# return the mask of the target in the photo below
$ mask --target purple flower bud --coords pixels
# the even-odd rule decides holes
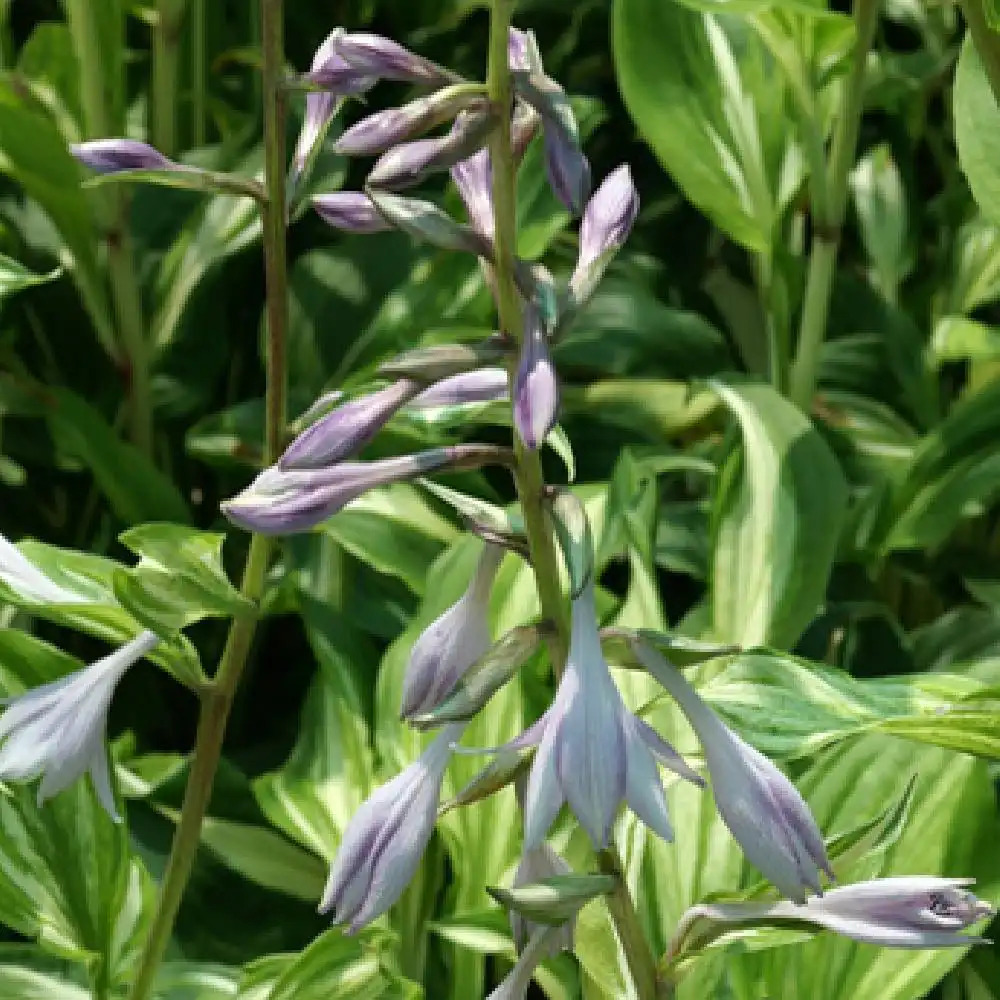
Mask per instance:
[[[379,190],[371,190],[370,196],[377,209],[391,224],[407,233],[417,240],[445,250],[467,252],[486,257],[491,256],[491,246],[470,227],[457,222],[435,204],[419,199],[405,197]]]
[[[426,409],[472,403],[484,403],[507,400],[509,390],[509,378],[505,368],[487,367],[448,377],[433,384],[414,397],[408,405],[413,409]]]
[[[482,149],[474,155],[454,165],[451,170],[451,176],[465,205],[471,227],[485,239],[492,243],[494,232],[494,213],[492,195],[492,168],[488,150]]]
[[[170,160],[152,146],[142,142],[120,138],[89,141],[70,145],[70,152],[79,162],[94,171],[103,174],[135,170],[147,170],[184,169],[182,166]]]
[[[378,160],[367,178],[368,186],[391,189],[399,189],[415,185],[433,172],[448,169],[480,149],[487,140],[496,123],[495,115],[484,111],[460,113],[447,135],[402,144],[389,150]]]
[[[529,305],[525,310],[524,337],[520,361],[513,388],[513,413],[515,425],[522,440],[529,449],[535,450],[541,446],[555,422],[559,403],[559,388],[556,372],[549,353],[546,335],[536,309]]]
[[[336,51],[350,66],[370,76],[383,79],[442,86],[461,81],[455,74],[431,61],[412,52],[393,40],[377,34],[358,32],[342,34],[337,41]]]
[[[289,446],[279,460],[279,465],[282,470],[312,469],[333,464],[359,452],[404,404],[419,391],[420,385],[413,380],[401,379],[386,388],[340,405],[306,428]]]
[[[538,50],[534,47],[533,38],[530,33],[511,26],[508,35],[508,67],[513,72],[529,72],[532,67],[532,55]]]
[[[427,627],[413,646],[403,683],[401,717],[407,719],[430,712],[441,704],[462,677],[490,648],[491,641],[488,616],[490,594],[494,578],[504,555],[504,549],[491,545],[486,545],[467,589],[463,596]]]
[[[342,28],[335,28],[315,53],[307,80],[329,88],[324,92],[307,94],[305,116],[296,147],[290,172],[290,181],[294,184],[312,159],[329,126],[330,121],[339,100],[348,95],[364,93],[375,85],[377,79],[372,75],[368,75],[347,63],[337,51],[339,43],[344,33]]]
[[[446,727],[415,762],[372,794],[359,808],[348,824],[332,867],[319,909],[323,914],[332,910],[335,924],[347,923],[352,934],[387,911],[399,898],[414,875],[434,829],[442,780],[455,743],[466,727],[463,722]]]
[[[392,227],[378,211],[367,195],[360,192],[344,191],[316,196],[312,200],[312,205],[323,220],[333,227],[355,234],[368,234],[389,231]]]
[[[590,191],[591,175],[589,162],[583,154],[575,128],[571,131],[543,116],[543,122],[547,175],[553,191],[565,207],[576,216],[580,213]]]
[[[874,879],[835,888],[822,895],[797,903],[784,900],[772,903],[735,903],[703,904],[692,908],[681,921],[675,938],[681,938],[695,920],[706,919],[730,925],[744,923],[801,922],[818,926],[855,940],[880,946],[911,949],[936,948],[988,943],[985,939],[959,933],[973,924],[994,914],[994,908],[966,889],[974,880],[919,876],[905,876]]]
[[[655,766],[657,761],[696,784],[703,783],[672,748],[625,708],[602,654],[594,609],[592,583],[572,603],[570,651],[554,702],[542,719],[509,745],[516,748],[538,743],[525,794],[525,849],[540,845],[563,803],[567,802],[598,849],[607,845],[618,807],[624,799],[647,826],[668,841],[673,835],[662,785]]]
[[[286,470],[277,465],[267,468],[240,494],[221,505],[222,512],[234,523],[248,530],[271,535],[289,534],[309,530],[337,512],[350,502],[373,488],[420,476],[442,468],[470,468],[506,459],[504,451],[488,446],[472,445],[457,445],[371,462],[343,462],[327,468]]]
[[[483,97],[462,87],[449,87],[413,101],[399,108],[391,108],[366,117],[344,132],[335,145],[336,151],[347,156],[379,155],[394,145],[409,140],[434,127],[455,117],[459,112],[485,105]]]
[[[639,200],[628,165],[622,165],[609,174],[588,202],[581,224],[578,261],[570,280],[570,288],[575,304],[580,305],[589,299],[612,258],[627,240],[639,210]]]
[[[681,672],[668,663],[655,649],[636,639],[631,645],[638,659],[672,696],[686,716],[702,745],[712,781],[712,789],[719,813],[748,858],[783,894],[800,903],[804,902],[809,889],[821,892],[820,871],[834,878],[822,837],[809,808],[794,786],[773,763],[731,731],[696,693]]]

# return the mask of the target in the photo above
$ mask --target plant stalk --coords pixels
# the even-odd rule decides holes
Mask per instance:
[[[988,22],[984,8],[986,0],[960,0],[960,6],[966,22],[968,30],[984,68],[996,101],[1000,106],[1000,33],[993,29]]]
[[[516,166],[511,140],[512,87],[508,64],[508,34],[515,0],[492,0],[487,87],[490,100],[501,116],[490,143],[493,188],[495,243],[495,279],[500,328],[509,337],[519,342],[523,336],[522,310],[515,280],[516,230]],[[560,677],[568,654],[569,623],[559,577],[559,563],[544,497],[545,486],[539,453],[525,447],[515,433],[515,483],[521,507],[543,617],[556,625],[548,646],[556,678]],[[622,875],[620,863],[614,849],[600,853],[602,869],[616,875],[616,889],[608,898],[608,906],[627,960],[639,1000],[656,1000],[656,971],[655,962]]]
[[[152,133],[153,145],[168,157],[173,158],[177,152],[177,110],[180,30],[186,0],[158,0],[156,25],[153,34],[152,71],[153,108]]]
[[[207,67],[208,53],[206,0],[192,0],[191,13],[192,51],[191,55],[192,69],[192,142],[195,147],[203,146],[207,140]]]
[[[256,608],[262,596],[274,541],[263,535],[253,535],[240,590],[255,609],[234,617],[216,675],[203,691],[199,722],[188,782],[162,885],[157,909],[128,1000],[149,1000],[160,963],[166,950],[196,856],[204,816],[209,805],[227,722],[237,688],[246,664],[257,621]],[[265,212],[264,243],[268,329],[265,463],[272,464],[280,453],[285,427],[285,341],[287,321],[287,275],[285,229],[284,99],[280,85],[283,62],[283,0],[260,0],[264,67],[264,131],[268,149],[265,164],[265,180],[268,196]]]
[[[827,172],[826,217],[816,216],[796,356],[791,372],[790,393],[792,400],[808,413],[815,389],[820,354],[825,334],[846,206],[849,174],[854,161],[863,108],[865,67],[877,27],[879,7],[878,0],[855,0],[854,15],[857,37],[845,93],[832,143]]]

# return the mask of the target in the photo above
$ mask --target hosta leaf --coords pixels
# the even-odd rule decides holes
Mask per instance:
[[[803,414],[768,385],[741,382],[728,384],[717,381],[712,385],[738,422],[742,438],[742,451],[732,455],[716,494],[714,554],[711,587],[715,638],[748,646],[767,643],[791,647],[814,616],[825,595],[847,500],[844,478],[829,447]]]

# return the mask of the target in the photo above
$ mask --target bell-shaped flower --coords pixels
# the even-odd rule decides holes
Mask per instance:
[[[693,907],[680,922],[675,938],[683,939],[698,922],[707,920],[727,927],[743,923],[766,924],[772,922],[784,924],[789,921],[811,924],[858,941],[884,947],[912,949],[959,947],[987,943],[985,939],[960,933],[970,926],[994,914],[994,908],[966,889],[975,880],[920,876],[903,876],[875,879],[837,887],[820,896],[810,897],[803,904],[788,901],[704,904]]]
[[[540,962],[551,955],[554,943],[558,940],[560,932],[559,927],[537,927],[532,933],[513,968],[497,988],[490,993],[487,1000],[525,1000],[535,970]]]
[[[438,86],[443,86],[462,81],[457,75],[428,59],[413,52],[391,39],[374,33],[358,32],[344,33],[341,28],[334,46],[336,54],[346,62],[351,69],[372,78]],[[328,81],[336,87],[341,80],[331,67],[312,72],[311,76],[317,83]]]
[[[41,571],[12,543],[4,536],[0,534],[0,580],[20,597],[29,601],[50,604],[65,604],[86,603],[86,598],[57,584]]]
[[[459,680],[490,649],[489,602],[493,582],[505,551],[499,546],[486,544],[472,578],[464,594],[425,629],[413,646],[403,683],[401,715],[404,719],[422,715],[436,709],[452,691]]]
[[[549,352],[546,333],[538,311],[533,305],[525,309],[522,351],[513,387],[513,419],[521,439],[528,448],[534,450],[541,446],[556,420],[559,402],[559,389],[556,371]]]
[[[454,165],[450,170],[451,177],[465,206],[470,226],[485,240],[492,244],[494,233],[494,210],[492,194],[492,171],[490,155],[488,149],[483,149]]]
[[[108,709],[116,687],[126,670],[157,645],[158,637],[150,632],[143,632],[113,653],[78,671],[5,701],[6,707],[0,717],[0,780],[28,781],[43,776],[38,791],[38,805],[65,788],[86,772],[90,773],[95,792],[102,806],[115,821],[119,821],[110,779],[105,741]]]
[[[570,874],[573,868],[548,844],[543,842],[539,846],[523,850],[513,881],[514,888],[541,882],[547,879]],[[527,948],[532,934],[544,927],[527,919],[514,908],[508,913],[516,949],[521,952]],[[556,933],[548,938],[546,952],[550,957],[563,950],[572,950],[575,920],[571,919],[565,923],[552,928]]]
[[[640,640],[632,643],[637,658],[671,695],[686,716],[703,748],[719,813],[748,858],[784,895],[800,903],[805,901],[808,890],[821,891],[820,871],[833,876],[822,836],[808,806],[792,783],[771,761],[731,731],[697,694],[682,674],[653,649]]]
[[[496,367],[486,367],[447,377],[430,385],[410,401],[409,409],[428,409],[472,403],[482,403],[504,401],[509,397],[509,376],[505,369]]]
[[[365,446],[403,405],[420,391],[420,385],[411,379],[401,379],[387,387],[338,406],[305,429],[289,446],[278,461],[282,470],[313,469],[332,464],[355,454]]]
[[[372,489],[395,482],[414,478],[444,468],[477,468],[490,463],[507,461],[507,453],[493,446],[477,445],[456,445],[370,462],[342,462],[332,466],[314,469],[284,469],[277,464],[262,471],[242,493],[220,505],[225,516],[240,527],[264,534],[279,535],[307,531],[342,509],[346,504]]]
[[[645,824],[667,841],[673,838],[664,792],[656,766],[656,761],[699,786],[703,781],[664,740],[625,707],[602,654],[591,583],[572,604],[570,647],[566,665],[554,702],[542,718],[510,745],[538,744],[525,795],[525,848],[537,847],[542,842],[564,801],[568,803],[597,849],[607,846],[619,806],[624,799]]]
[[[347,826],[332,867],[319,909],[324,913],[332,911],[334,923],[347,924],[352,933],[386,912],[399,898],[414,875],[434,829],[442,780],[456,741],[461,737],[465,723],[446,726],[418,759],[397,776],[375,791],[359,808]]]
[[[581,222],[578,261],[569,282],[574,305],[580,306],[590,298],[608,265],[627,240],[639,211],[639,199],[628,165],[622,165],[609,174],[588,202]]]
[[[185,169],[182,166],[170,160],[153,147],[143,142],[122,138],[111,138],[84,142],[70,145],[70,152],[81,164],[98,173],[105,174],[125,171],[142,170]]]
[[[317,213],[326,223],[335,228],[355,234],[369,234],[389,231],[393,227],[379,212],[366,193],[350,191],[342,191],[316,196],[312,199],[312,204]]]

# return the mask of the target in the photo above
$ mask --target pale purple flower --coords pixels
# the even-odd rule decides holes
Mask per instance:
[[[381,156],[370,172],[366,182],[368,186],[391,189],[399,189],[413,186],[434,172],[448,169],[483,147],[496,121],[495,116],[485,111],[460,113],[446,135],[402,143],[390,149]]]
[[[522,351],[513,387],[513,416],[515,425],[522,440],[528,448],[534,450],[540,447],[555,423],[559,404],[559,387],[556,371],[549,352],[547,338],[538,309],[529,305],[524,311],[524,325]]]
[[[747,922],[792,921],[812,924],[861,942],[887,947],[911,949],[957,947],[986,943],[985,939],[960,933],[973,924],[993,915],[994,909],[965,888],[975,883],[973,879],[953,879],[928,876],[904,876],[869,880],[836,888],[800,903],[783,900],[772,903],[733,903],[703,904],[692,908],[682,921],[681,931],[697,917],[732,924]]]
[[[639,199],[628,165],[622,165],[609,174],[588,202],[581,222],[578,260],[570,281],[570,288],[575,302],[580,305],[590,297],[611,260],[626,242],[639,211]]]
[[[478,234],[491,243],[494,235],[494,213],[492,195],[492,173],[490,156],[487,149],[482,149],[474,155],[454,165],[451,170],[451,176],[466,208],[470,225]]]
[[[472,578],[464,594],[425,629],[413,646],[403,683],[401,716],[405,719],[425,714],[438,707],[451,692],[460,679],[490,648],[489,600],[493,582],[505,551],[498,546],[486,544]]]
[[[430,60],[414,53],[393,40],[377,34],[361,32],[342,33],[337,40],[335,50],[352,68],[369,76],[381,79],[441,86],[461,81],[455,74]]]
[[[558,939],[560,927],[537,927],[532,933],[513,968],[497,988],[490,993],[487,1000],[525,1000],[535,970],[541,961],[548,957],[553,946],[553,942]]]
[[[406,402],[419,392],[419,383],[409,379],[401,379],[385,388],[342,404],[326,414],[308,427],[290,444],[279,460],[279,466],[284,470],[317,468],[330,465],[355,454],[362,449]]]
[[[307,93],[305,103],[305,114],[293,158],[289,181],[294,183],[305,169],[326,133],[338,102],[346,96],[363,93],[372,88],[377,81],[375,75],[367,74],[346,62],[338,51],[338,46],[344,33],[342,28],[335,28],[316,51],[308,77],[328,87],[326,91]]]
[[[719,813],[748,858],[784,895],[800,903],[805,901],[808,889],[821,893],[820,871],[834,878],[822,836],[808,807],[795,787],[773,763],[731,731],[697,694],[682,674],[653,649],[639,640],[632,644],[638,659],[672,696],[687,717],[703,748]]]
[[[510,746],[538,745],[525,793],[525,848],[536,847],[542,842],[564,801],[568,803],[597,849],[607,846],[619,805],[625,800],[647,826],[667,841],[673,837],[663,789],[657,770],[656,761],[698,785],[703,781],[657,733],[625,708],[602,654],[595,613],[592,583],[572,603],[570,648],[566,665],[554,702],[541,719]]]
[[[89,771],[98,800],[114,821],[121,821],[116,808],[109,772],[106,745],[107,714],[115,688],[127,669],[149,652],[159,641],[156,634],[143,632],[111,654],[78,671],[3,702],[7,706],[0,715],[0,780],[27,781],[42,776],[37,796],[39,805]]]
[[[291,534],[311,529],[369,490],[398,481],[414,478],[444,468],[475,468],[491,462],[504,462],[507,456],[504,451],[491,446],[464,444],[432,449],[414,454],[367,462],[344,462],[317,469],[283,469],[277,464],[262,471],[244,491],[219,506],[229,521],[248,530],[271,535]]]
[[[418,759],[397,776],[375,791],[359,808],[346,828],[319,907],[321,913],[332,911],[334,923],[347,925],[352,933],[386,912],[399,898],[414,875],[434,829],[442,780],[456,742],[466,728],[464,723],[446,726]]]
[[[105,174],[127,171],[142,170],[185,169],[180,165],[170,160],[153,147],[143,142],[122,138],[110,138],[79,143],[70,145],[70,152],[79,162],[97,173]]]
[[[427,409],[471,403],[484,403],[507,400],[509,393],[509,378],[505,369],[496,367],[486,367],[447,377],[430,385],[411,400],[408,405],[412,409]]]
[[[547,843],[542,842],[539,846],[523,850],[513,881],[513,888],[541,882],[547,879],[570,874],[573,868]],[[530,921],[515,909],[510,909],[509,918],[516,948],[520,952],[526,949],[532,934],[541,929],[542,925]],[[557,933],[548,939],[547,955],[552,956],[563,950],[572,950],[575,920],[570,920],[554,929]]]
[[[366,193],[350,191],[343,191],[316,196],[312,200],[312,205],[323,220],[333,227],[356,234],[368,234],[389,231],[393,227],[378,211]]]

